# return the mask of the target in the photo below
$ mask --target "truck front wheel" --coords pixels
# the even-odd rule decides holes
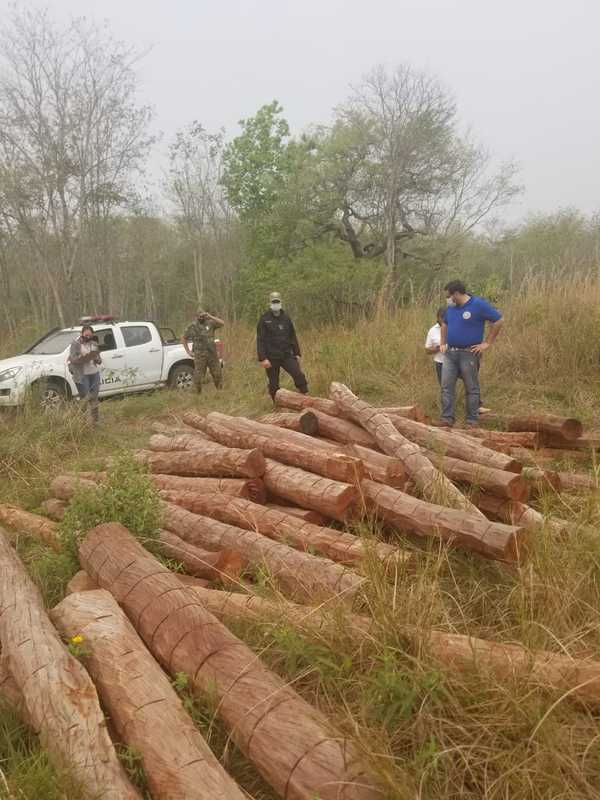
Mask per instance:
[[[169,388],[179,390],[191,390],[193,386],[193,366],[186,364],[180,364],[172,369],[169,377],[168,384]]]
[[[58,408],[62,406],[64,402],[70,399],[70,392],[66,383],[60,380],[41,380],[32,385],[32,389],[33,395],[35,400],[43,410],[50,410]]]

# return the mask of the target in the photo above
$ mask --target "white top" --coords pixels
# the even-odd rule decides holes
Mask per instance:
[[[439,323],[437,323],[430,328],[426,338],[425,347],[428,348],[439,347],[441,343],[441,327]],[[433,356],[433,362],[443,363],[444,359],[444,355],[440,352],[436,352]]]

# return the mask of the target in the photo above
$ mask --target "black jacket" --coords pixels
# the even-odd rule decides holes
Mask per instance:
[[[292,356],[301,356],[300,350],[293,323],[289,316],[283,310],[276,316],[270,309],[261,316],[257,326],[257,353],[259,362],[268,359],[282,360]]]

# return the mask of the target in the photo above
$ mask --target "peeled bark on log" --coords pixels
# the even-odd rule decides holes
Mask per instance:
[[[252,565],[264,565],[283,590],[293,596],[307,600],[314,600],[315,596],[328,597],[338,594],[351,599],[365,580],[333,561],[293,549],[287,545],[270,539],[252,530],[244,529],[204,516],[193,513],[177,505],[165,502],[163,506],[165,527],[186,541],[196,546],[209,549],[231,548],[236,550]],[[205,495],[198,498],[210,497]]]
[[[84,661],[120,740],[140,754],[153,800],[244,800],[247,796],[226,773],[197,729],[163,671],[148,651],[131,624],[111,594],[103,589],[70,595],[51,611],[52,620],[64,637],[83,635],[86,651]]]
[[[68,506],[66,502],[57,498],[49,498],[41,503],[41,507],[47,517],[56,522],[62,521]]]
[[[374,541],[366,543],[352,534],[311,524],[282,511],[275,510],[242,499],[215,495],[194,495],[190,493],[162,493],[166,500],[195,513],[213,518],[248,530],[252,530],[277,541],[281,541],[300,550],[309,551],[313,548],[331,560],[345,564],[353,564],[358,563],[370,555],[384,563],[403,564],[410,560],[410,555],[389,544]]]
[[[302,411],[308,409],[317,410],[335,417],[345,417],[346,415],[344,411],[338,407],[336,403],[329,399],[307,395],[302,395],[281,388],[276,394],[274,403],[278,407],[291,409],[297,411]],[[425,421],[425,414],[419,406],[412,405],[410,406],[396,406],[376,409],[382,413],[391,413],[411,419],[421,421]]]
[[[166,453],[142,451],[136,455],[154,473],[210,477],[236,477],[259,478],[264,474],[265,462],[263,454],[258,449],[236,449],[206,442],[202,447],[195,447],[193,451],[172,452]]]
[[[551,517],[544,517],[541,513],[527,505],[518,501],[505,500],[485,493],[474,493],[473,499],[481,510],[487,514],[507,524],[530,530],[535,530],[544,526],[560,538],[564,538],[569,535],[572,525],[568,522],[559,518]]]
[[[268,491],[273,494],[297,505],[314,510],[338,521],[346,522],[357,517],[357,505],[359,501],[359,493],[356,487],[348,484],[328,479],[291,466],[283,465],[271,459],[266,459],[267,466],[263,479]]]
[[[333,382],[331,386],[331,393],[337,405],[349,416],[368,431],[373,437],[378,445],[385,453],[402,461],[407,471],[426,498],[432,501],[443,498],[444,504],[461,509],[477,516],[482,516],[481,512],[438,470],[434,467],[430,460],[422,454],[420,448],[397,431],[388,416],[380,413],[352,393],[345,385]],[[412,422],[413,426],[421,424]]]
[[[386,486],[365,479],[361,484],[367,502],[383,520],[400,531],[409,531],[420,536],[438,537],[453,545],[467,548],[489,558],[510,562],[516,562],[523,557],[529,534],[521,528],[491,522],[484,517],[472,515],[455,509],[451,509],[428,503]]]
[[[531,490],[530,482],[521,475],[496,469],[446,456],[441,456],[431,451],[424,451],[431,462],[451,480],[475,486],[500,497],[522,501],[527,501]]]
[[[201,549],[186,542],[170,531],[160,530],[158,542],[162,554],[181,563],[188,574],[211,581],[220,580],[237,582],[246,564],[240,554],[236,550],[226,549],[219,552],[211,552]]]
[[[81,570],[74,575],[68,583],[66,589],[66,594],[71,594],[81,592],[94,590],[98,588],[97,584],[94,583],[86,572]]]
[[[259,658],[206,610],[192,591],[178,584],[177,578],[166,570],[119,525],[109,524],[93,529],[80,547],[80,562],[98,584],[111,592],[160,664],[172,675],[182,671],[191,677],[192,689],[202,695],[210,694],[217,698],[217,712],[235,742],[277,792],[288,800],[311,800],[317,796],[325,800],[380,800],[381,794],[359,763],[358,755],[352,743],[330,730],[330,725],[320,713],[303,701],[289,685],[264,667]]]
[[[0,504],[0,522],[8,527],[32,537],[41,541],[56,551],[60,550],[60,543],[58,533],[58,529],[56,523],[44,517],[26,511],[16,506],[8,504]]]
[[[501,415],[489,413],[482,418],[486,421],[502,422],[507,431],[524,432],[534,432],[540,434],[554,436],[564,440],[573,441],[579,439],[583,433],[582,423],[576,419],[546,414],[505,417]]]
[[[303,411],[300,417],[300,426],[303,433],[310,435],[320,435],[332,440],[346,444],[350,443],[373,449],[379,450],[377,443],[371,434],[362,427],[348,420],[328,415],[315,409]]]
[[[23,699],[26,718],[55,762],[75,775],[90,798],[102,797],[108,800],[139,800],[139,795],[129,782],[113,748],[94,686],[83,666],[66,649],[45,612],[42,598],[4,534],[0,530],[0,562],[2,566],[2,579],[0,583],[0,640],[2,644],[2,658]]]
[[[598,491],[599,487],[598,479],[589,475],[565,472],[558,473],[563,489],[567,491],[576,492]]]
[[[214,439],[227,446],[240,446],[259,449],[266,457],[271,458],[289,466],[298,467],[330,479],[350,483],[358,482],[364,475],[363,463],[341,452],[329,454],[310,448],[310,439],[305,443],[295,443],[287,437],[280,437],[281,429],[274,426],[267,426],[248,420],[232,417],[212,411],[207,417],[207,430]]]
[[[292,506],[278,504],[278,503],[269,502],[265,504],[267,508],[274,511],[291,515],[309,523],[320,526],[325,526],[326,521],[324,516],[315,511]]]

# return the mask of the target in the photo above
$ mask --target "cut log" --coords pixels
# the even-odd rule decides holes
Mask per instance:
[[[64,637],[83,636],[86,650],[84,663],[96,686],[103,706],[107,710],[120,741],[134,749],[141,757],[150,792],[154,800],[243,800],[247,797],[224,770],[197,729],[163,671],[151,655],[111,594],[102,589],[70,595],[52,610],[51,618]]]
[[[167,453],[142,451],[137,454],[139,460],[147,466],[152,473],[213,477],[236,477],[259,478],[264,474],[265,462],[263,454],[255,449],[238,449],[223,447],[219,444],[206,442],[201,446],[195,447],[192,451],[172,452]]]
[[[473,493],[473,499],[480,509],[490,516],[507,524],[530,530],[536,530],[543,526],[561,539],[568,536],[572,527],[570,523],[559,518],[551,517],[544,517],[540,512],[521,502],[502,499],[485,493]]]
[[[97,489],[97,483],[82,477],[78,474],[62,474],[53,479],[50,485],[50,491],[53,496],[63,501],[70,501],[77,492],[85,489],[91,491]]]
[[[307,395],[301,395],[281,388],[276,394],[274,402],[277,407],[291,409],[295,411],[303,411],[309,409],[315,409],[329,415],[336,417],[346,417],[345,412],[336,405],[336,403],[329,399]],[[425,421],[425,414],[419,406],[411,405],[413,406],[396,406],[376,409],[382,413],[391,413],[400,416],[421,421]]]
[[[331,383],[331,394],[337,405],[350,417],[370,433],[378,445],[385,453],[402,461],[407,471],[426,498],[432,501],[443,500],[444,504],[469,512],[477,516],[482,516],[481,512],[441,473],[421,451],[419,447],[398,433],[388,416],[380,413],[352,393],[345,385],[338,383]],[[416,425],[421,423],[410,423]]]
[[[198,449],[202,450],[205,449],[207,444],[215,444],[207,438],[209,437],[200,436],[200,432],[195,431],[176,435],[155,434],[149,438],[148,445],[149,450],[157,452],[174,452]]]
[[[265,507],[278,512],[288,514],[315,525],[324,526],[326,523],[325,517],[315,511],[287,505],[277,504],[279,503],[268,502]]]
[[[212,586],[211,581],[206,580],[182,573],[175,573],[179,581],[184,585],[196,588],[208,588]]]
[[[207,417],[207,430],[213,439],[228,447],[234,446],[258,449],[266,456],[289,466],[298,467],[330,479],[350,483],[356,483],[364,476],[363,463],[341,452],[328,454],[310,447],[310,439],[305,443],[296,443],[287,436],[282,437],[280,428],[222,414],[212,411]]]
[[[362,427],[348,420],[328,415],[315,409],[311,409],[303,412],[300,416],[300,426],[303,433],[311,435],[317,434],[329,439],[346,444],[350,443],[373,449],[380,450],[373,436]]]
[[[482,517],[428,503],[386,486],[365,479],[361,484],[368,505],[389,525],[402,532],[409,531],[419,536],[438,537],[451,544],[469,549],[489,558],[510,562],[516,562],[523,558],[529,534],[524,529],[492,522]]]
[[[168,425],[158,422],[153,422],[150,427],[154,433],[169,436],[186,435],[190,435],[190,429],[184,425]],[[197,437],[206,441],[210,441],[210,437],[198,430],[195,430],[194,433]]]
[[[598,491],[599,487],[598,479],[596,477],[584,474],[565,472],[558,473],[563,489],[572,492],[593,492]]]
[[[295,550],[287,545],[270,539],[254,531],[234,526],[209,517],[195,514],[173,503],[164,503],[163,525],[186,541],[198,547],[215,550],[226,548],[235,549],[251,565],[265,567],[281,589],[291,596],[310,601],[316,597],[327,598],[338,595],[351,599],[365,580],[361,577],[328,559]],[[197,498],[209,498],[207,494]]]
[[[431,451],[423,450],[432,463],[449,478],[454,481],[474,486],[501,497],[523,501],[528,499],[531,489],[530,481],[525,479],[522,475],[483,466],[483,465],[439,455]]]
[[[139,795],[129,782],[113,748],[94,686],[83,666],[65,648],[45,611],[42,598],[4,534],[0,530],[0,563],[2,567],[2,579],[0,583],[0,640],[2,644],[2,659],[22,698],[28,721],[53,759],[60,767],[73,773],[89,798],[103,797],[107,800],[139,800]]]
[[[111,592],[160,664],[172,675],[182,671],[189,676],[193,690],[203,696],[209,695],[216,699],[217,712],[236,744],[280,795],[291,800],[381,800],[381,794],[360,763],[352,743],[332,730],[326,719],[299,697],[289,684],[265,668],[258,657],[206,610],[192,591],[177,582],[177,578],[165,569],[120,525],[110,524],[93,529],[80,547],[80,562],[98,584]]]
[[[500,431],[480,429],[459,429],[455,428],[454,431],[460,433],[460,435],[479,440],[485,446],[493,449],[497,446],[505,447],[512,446],[534,449],[539,446],[539,437],[537,433],[533,432],[516,432]]]
[[[74,575],[68,583],[66,589],[66,595],[86,591],[94,590],[98,588],[85,571],[81,570]]]
[[[530,485],[533,493],[537,495],[550,491],[560,493],[562,489],[562,483],[558,472],[551,470],[546,470],[535,467],[526,467],[523,471],[522,475]],[[512,498],[523,500],[527,498]]]
[[[561,448],[552,448],[544,447],[530,453],[532,459],[531,463],[536,464],[552,461],[567,461],[588,462],[591,454],[585,450],[580,450]],[[524,454],[528,452],[521,449],[515,452],[516,448],[511,448],[511,452],[518,458],[523,458]]]
[[[328,479],[291,466],[283,465],[271,459],[266,459],[266,470],[263,478],[265,486],[270,493],[282,498],[297,505],[314,510],[332,519],[345,522],[355,519],[358,515],[357,505],[359,501],[359,493],[356,487],[348,484]]]
[[[490,413],[481,418],[486,421],[500,422],[508,431],[523,432],[534,432],[540,434],[553,436],[570,441],[578,440],[583,434],[583,424],[577,419],[545,414],[522,416],[506,416]]]
[[[587,432],[575,440],[570,440],[566,439],[562,436],[547,434],[540,434],[540,446],[545,446],[550,448],[559,449],[589,450],[600,449],[600,434],[597,432]]]
[[[313,525],[287,513],[256,504],[243,499],[216,495],[196,495],[189,493],[162,493],[166,500],[189,510],[196,514],[207,516],[248,530],[252,530],[272,539],[283,542],[297,549],[309,552],[313,549],[334,561],[345,564],[356,564],[370,556],[383,562],[396,565],[405,564],[410,560],[410,555],[388,544],[380,542],[365,542],[352,534],[335,530],[331,528]]]
[[[300,421],[303,411],[296,412],[288,411],[280,411],[261,416],[258,421],[263,424],[267,424],[279,427],[296,432],[303,433],[302,429],[300,425]]]
[[[159,548],[163,555],[180,562],[187,573],[193,576],[213,581],[217,580],[238,582],[246,563],[240,554],[236,550],[225,549],[220,552],[210,552],[190,544],[172,532],[165,530],[160,530],[158,541]]]
[[[68,506],[66,502],[56,498],[49,498],[41,503],[41,508],[46,516],[52,520],[58,522],[62,521]]]
[[[0,523],[21,533],[25,534],[41,541],[55,550],[60,550],[60,544],[58,530],[56,523],[39,515],[28,512],[16,506],[8,504],[0,504]]]

